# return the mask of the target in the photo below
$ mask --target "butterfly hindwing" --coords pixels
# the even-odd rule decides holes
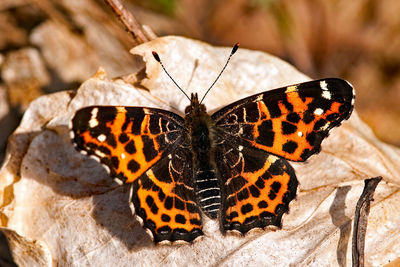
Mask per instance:
[[[156,243],[164,241],[176,241],[181,240],[190,242],[199,236],[203,235],[202,229],[200,209],[196,203],[196,197],[193,187],[191,151],[181,143],[175,150],[155,164],[147,171],[142,175],[134,185],[132,199],[137,215],[142,218],[144,226],[151,231]]]
[[[354,97],[353,88],[345,80],[333,78],[308,82],[269,91],[240,100],[223,108],[212,115],[218,127],[230,135],[239,137],[244,141],[243,145],[249,145],[292,161],[304,161],[313,154],[319,153],[321,141],[328,135],[329,130],[338,125],[350,116],[353,107]]]
[[[221,216],[222,226],[225,231],[237,230],[243,234],[254,228],[263,228],[269,225],[274,225],[280,227],[282,215],[288,211],[288,206],[290,201],[295,198],[298,183],[293,169],[286,160],[280,158],[258,149],[235,144],[235,139],[232,139],[219,147],[219,155],[218,166],[221,176],[223,187],[224,197],[222,201]]]

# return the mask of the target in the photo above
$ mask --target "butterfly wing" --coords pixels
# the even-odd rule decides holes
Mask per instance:
[[[322,141],[328,134],[329,130],[336,126],[349,117],[353,108],[354,94],[351,86],[345,81],[338,79],[326,79],[299,84],[262,93],[243,99],[223,108],[212,115],[216,123],[216,133],[220,140],[226,140],[217,146],[217,163],[223,186],[222,190],[223,194],[221,217],[223,229],[227,231],[236,230],[245,233],[253,228],[271,225],[280,226],[282,215],[287,212],[290,201],[295,197],[298,183],[293,169],[285,159],[296,161],[304,161],[313,154],[318,153]]]
[[[144,226],[151,231],[155,242],[172,241],[170,242],[181,240],[189,242],[202,235],[203,235],[200,209],[195,201],[196,197],[194,190],[193,179],[193,171],[191,153],[187,146],[181,144],[166,157],[163,158],[142,175],[134,185],[132,199],[137,215],[143,219]]]
[[[223,199],[221,213],[222,228],[226,231],[238,231],[243,234],[254,228],[263,228],[268,225],[274,225],[280,227],[282,215],[288,211],[288,206],[291,200],[295,198],[298,183],[293,169],[287,161],[263,151],[252,147],[241,146],[232,139],[219,147],[217,155],[218,159],[217,161],[219,172],[221,175],[223,187]]]
[[[183,138],[183,132],[184,119],[175,114],[164,110],[136,107],[92,106],[78,110],[72,120],[72,126],[71,135],[73,142],[77,149],[86,154],[91,155],[109,168],[110,175],[128,183],[133,182],[137,179],[154,164],[160,160],[167,152],[173,148],[173,144]]]
[[[336,126],[349,117],[353,109],[354,95],[352,86],[344,80],[333,78],[308,82],[269,91],[240,100],[223,108],[212,115],[219,129],[235,137],[239,137],[243,145],[249,145],[284,158],[295,161],[304,161],[312,155],[319,152],[322,140],[328,135],[329,130]]]
[[[79,151],[92,156],[108,167],[111,176],[133,184],[133,191],[132,200],[137,215],[142,219],[144,226],[151,231],[155,242],[183,240],[191,241],[202,234],[200,211],[195,202],[192,181],[192,170],[191,151],[185,146],[184,135],[184,119],[174,113],[157,109],[134,107],[92,106],[77,111],[72,121],[71,133],[73,142]]]

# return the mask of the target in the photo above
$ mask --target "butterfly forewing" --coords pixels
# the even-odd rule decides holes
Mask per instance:
[[[354,97],[353,88],[344,80],[332,78],[330,79],[318,80],[281,88],[254,95],[238,101],[223,108],[212,115],[218,127],[229,135],[240,137],[243,145],[252,146],[293,161],[304,161],[313,154],[319,152],[321,143],[331,129],[349,117],[353,108]]]
[[[74,143],[79,150],[87,153],[96,157],[109,168],[111,175],[120,179],[125,182],[133,182],[154,164],[160,160],[165,154],[169,150],[173,149],[175,143],[183,138],[183,118],[171,112],[156,109],[133,107],[93,106],[79,110],[75,115],[72,121],[72,130]]]

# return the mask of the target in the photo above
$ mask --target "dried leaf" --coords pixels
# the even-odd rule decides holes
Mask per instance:
[[[45,65],[40,56],[39,51],[33,48],[25,48],[8,53],[4,61],[2,68],[1,75],[6,85],[11,105],[17,107],[18,105],[20,109],[25,110],[31,101],[42,94],[41,88],[49,84],[50,80],[50,76],[45,67]]]
[[[220,234],[218,220],[204,220],[205,237],[192,245],[154,246],[148,235],[135,219],[129,204],[129,185],[117,186],[97,162],[76,152],[69,140],[68,125],[75,111],[86,105],[124,105],[157,107],[182,113],[188,101],[177,89],[153,58],[150,52],[157,51],[170,73],[187,92],[197,92],[201,96],[219,72],[231,49],[213,47],[200,42],[178,37],[164,37],[134,48],[131,52],[144,58],[145,69],[130,77],[133,83],[109,79],[102,70],[82,84],[76,94],[65,92],[44,96],[34,101],[26,112],[20,126],[10,139],[8,153],[0,174],[1,202],[1,225],[14,248],[24,246],[30,239],[33,251],[49,251],[51,258],[44,253],[37,253],[36,263],[25,262],[26,250],[13,250],[15,261],[22,266],[35,265],[47,266],[62,265],[119,266],[123,265],[166,266],[211,265],[226,266],[239,265],[284,266],[293,265],[334,266],[351,264],[351,235],[355,206],[363,188],[365,178],[381,175],[384,181],[377,187],[371,207],[366,238],[365,261],[367,265],[380,266],[395,260],[400,253],[400,212],[398,205],[400,198],[400,151],[377,140],[370,129],[360,120],[356,113],[323,142],[321,153],[313,157],[306,163],[293,163],[300,184],[297,199],[290,204],[290,213],[283,216],[283,230],[253,232],[244,237]],[[210,111],[248,95],[274,88],[304,81],[308,79],[285,62],[261,52],[240,49],[205,101]]]

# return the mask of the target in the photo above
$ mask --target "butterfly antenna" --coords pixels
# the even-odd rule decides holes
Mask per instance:
[[[233,55],[238,49],[240,45],[239,43],[236,43],[233,47],[231,52],[224,66],[220,72],[217,77],[208,89],[201,100],[200,103],[201,104],[205,98],[208,93],[218,80],[224,71],[228,64],[230,60]]]
[[[152,54],[155,59],[161,66],[165,72],[168,76],[178,88],[189,100],[189,101],[191,100],[189,96],[186,93],[175,81],[168,72],[165,68],[158,54],[154,51],[152,51]]]

